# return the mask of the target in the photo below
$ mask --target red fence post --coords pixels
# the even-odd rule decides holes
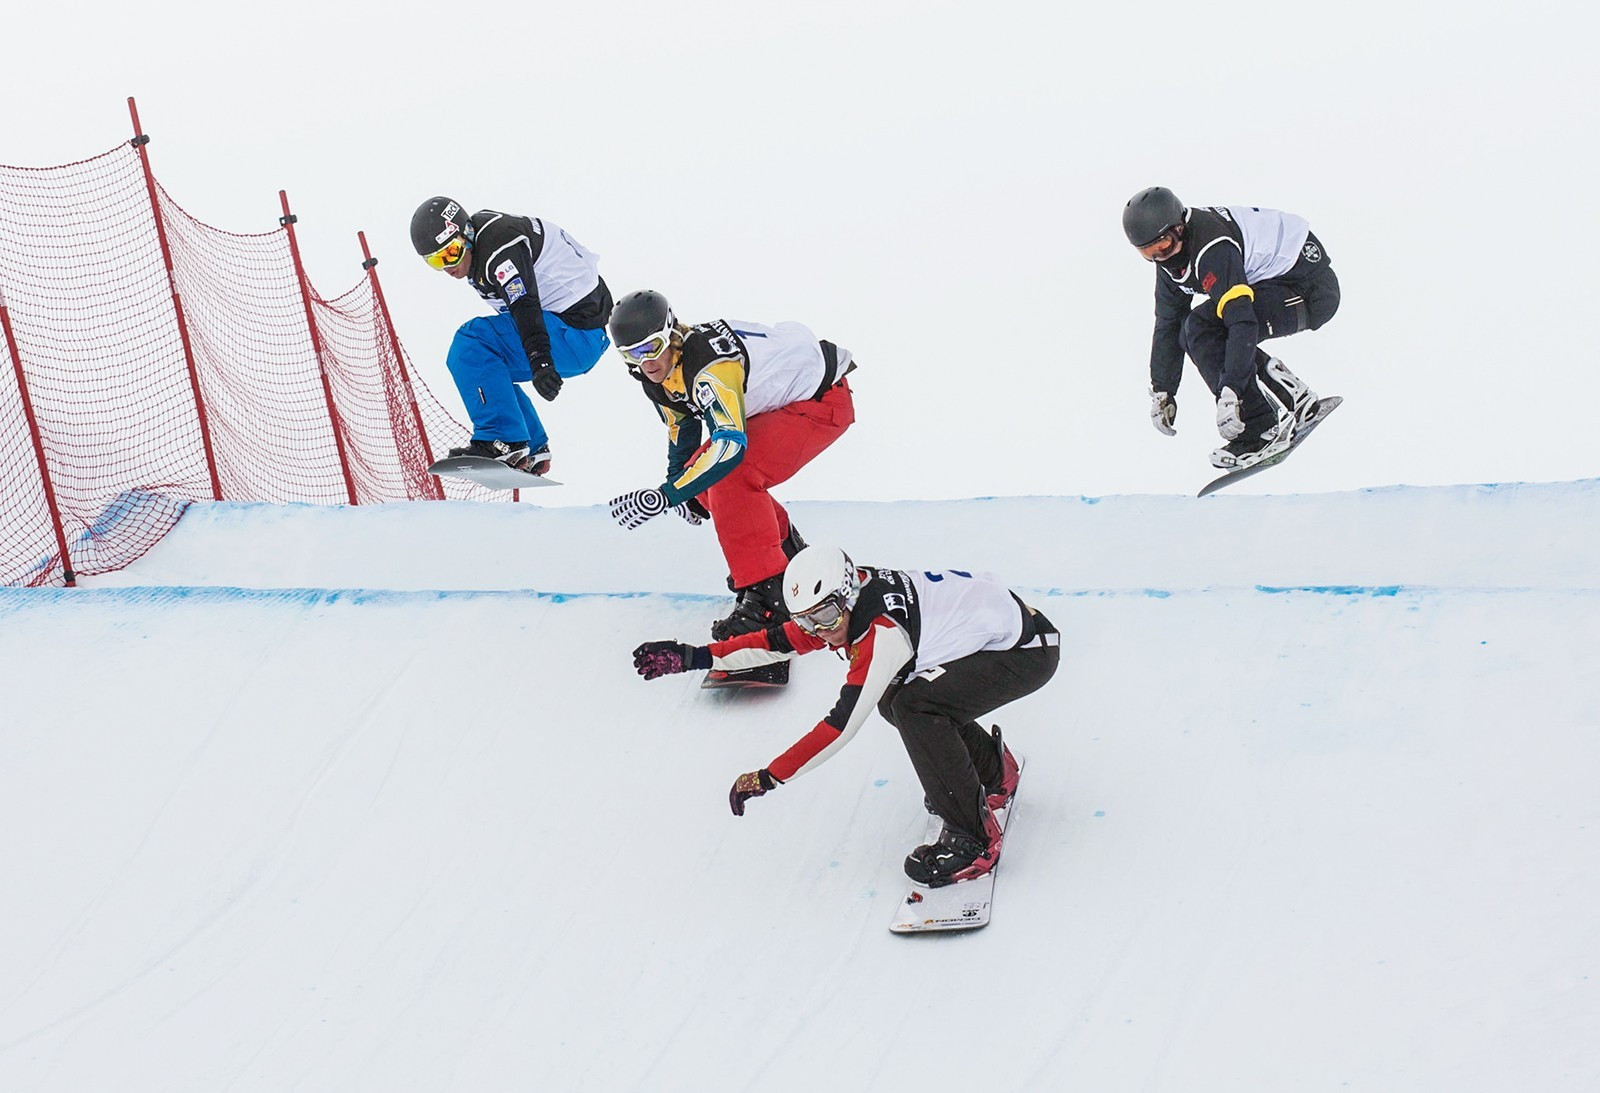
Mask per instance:
[[[321,339],[314,312],[309,285],[305,275],[293,225],[297,220],[290,210],[285,191],[280,190],[280,201],[283,212],[280,222],[287,234],[297,280],[300,290],[313,349],[316,356],[327,409],[350,505],[359,504],[349,464],[343,425],[333,397]]]
[[[394,349],[397,365],[407,399],[425,454],[430,465],[434,462],[433,451],[422,419],[419,405],[393,326],[392,321],[380,283],[375,271],[378,260],[371,255],[364,233],[358,230],[358,238],[363,256],[363,268],[367,273],[384,327],[391,345]],[[435,477],[432,484],[436,500],[444,500],[442,483]]]
[[[27,422],[56,539],[66,587],[75,587],[76,577],[69,554],[59,509],[25,375],[18,345],[14,336],[8,306],[0,289],[0,328],[9,347],[24,414]]]
[[[223,500],[212,442],[183,306],[176,282],[170,249],[160,208],[156,186],[150,166],[146,149],[149,139],[142,131],[134,99],[129,96],[128,103],[135,133],[131,142],[137,150],[140,157],[153,216],[171,293],[172,302],[190,379],[214,500]]]

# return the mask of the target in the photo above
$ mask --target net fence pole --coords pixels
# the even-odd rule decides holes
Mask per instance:
[[[76,576],[69,553],[59,508],[27,382],[3,289],[0,287],[0,331],[4,335],[15,372],[20,399],[36,458],[43,490],[50,514],[66,587],[75,587]]]
[[[363,256],[363,268],[366,272],[378,307],[378,313],[390,346],[395,347],[396,363],[411,413],[429,465],[435,461],[429,438],[424,426],[420,408],[404,357],[398,350],[398,342],[390,314],[375,268],[379,261],[371,254],[364,232],[358,231],[358,238]],[[431,476],[431,499],[444,500],[442,482],[436,477]]]
[[[203,398],[188,326],[174,270],[171,252],[147,151],[149,137],[143,133],[134,98],[129,96],[128,103],[135,135],[130,143],[138,150],[154,222],[171,294],[171,299],[184,353],[214,500],[222,501],[222,493],[211,433]]]
[[[311,291],[304,270],[294,228],[297,218],[291,211],[285,191],[279,190],[282,213],[280,223],[286,232],[314,353],[316,357],[327,410],[350,504],[354,506],[359,504],[349,461],[344,428],[333,395],[324,348],[312,304]]]

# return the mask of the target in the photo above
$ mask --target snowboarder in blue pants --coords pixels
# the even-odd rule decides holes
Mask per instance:
[[[496,441],[516,440],[529,453],[526,469],[538,475],[547,473],[550,463],[549,437],[531,400],[518,384],[532,381],[532,372],[513,320],[509,313],[471,318],[458,328],[447,353],[446,364],[473,422],[474,444],[490,446]],[[556,373],[564,379],[588,373],[610,345],[605,330],[572,328],[551,312],[543,317],[550,342],[550,357]],[[504,458],[499,454],[474,450],[455,451],[451,454],[483,454],[491,458]]]
[[[554,400],[566,378],[588,372],[610,344],[605,329],[613,304],[610,291],[598,271],[598,258],[553,221],[486,210],[468,215],[462,203],[441,195],[424,202],[413,215],[410,230],[413,247],[430,267],[467,282],[498,315],[471,320],[458,330],[446,359],[474,427],[469,445],[449,450],[451,456],[481,456],[539,476],[549,471],[549,438],[518,382],[529,382],[542,399]]]

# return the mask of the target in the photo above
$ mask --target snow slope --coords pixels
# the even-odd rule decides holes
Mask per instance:
[[[802,660],[783,694],[704,694],[685,676],[646,684],[630,673],[628,651],[645,637],[696,637],[725,604],[710,533],[665,518],[625,535],[599,510],[425,503],[364,510],[200,505],[139,565],[78,590],[0,590],[0,829],[5,832],[0,914],[0,1090],[1057,1090],[1588,1090],[1600,1087],[1600,668],[1600,481],[1283,497],[998,499],[937,503],[795,505],[798,526],[875,564],[990,568],[1027,592],[1065,631],[1063,670],[1050,687],[996,716],[1030,761],[989,929],[966,937],[900,938],[886,931],[903,886],[899,862],[921,829],[920,793],[894,732],[876,719],[830,763],[729,816],[725,796],[734,775],[767,763],[831,705],[843,668],[824,654]]]

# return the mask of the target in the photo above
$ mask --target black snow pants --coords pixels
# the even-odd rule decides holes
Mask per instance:
[[[1251,285],[1254,295],[1252,303],[1258,324],[1258,343],[1318,328],[1332,318],[1340,304],[1340,287],[1325,251],[1314,234],[1309,234],[1299,258],[1286,274]],[[1214,396],[1221,394],[1228,329],[1210,304],[1202,304],[1190,311],[1182,326],[1180,342]],[[1240,416],[1251,432],[1269,425],[1277,412],[1261,387],[1267,382],[1265,367],[1271,355],[1258,348],[1254,360],[1258,382],[1240,391]]]
[[[1002,778],[1001,758],[990,736],[974,719],[1041,688],[1055,674],[1060,661],[1059,634],[1046,617],[1029,609],[1030,624],[1016,648],[978,652],[918,673],[883,694],[877,709],[898,730],[928,800],[945,823],[983,840],[984,786],[998,787]]]

